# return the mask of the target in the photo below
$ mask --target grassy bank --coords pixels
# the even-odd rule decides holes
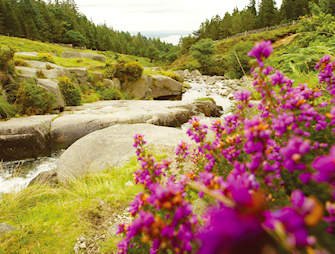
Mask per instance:
[[[115,62],[118,60],[132,61],[136,61],[145,66],[152,66],[152,64],[148,58],[129,55],[116,53],[109,51],[99,51],[84,49],[77,49],[64,46],[56,44],[48,43],[21,38],[4,36],[0,36],[0,46],[7,46],[13,48],[17,52],[34,52],[54,54],[55,58],[55,63],[65,67],[89,67],[93,68],[98,67],[103,64],[103,63],[89,59],[84,59],[82,62],[81,59],[73,58],[62,58],[61,56],[63,52],[68,51],[72,51],[92,53],[105,55],[111,62]],[[34,59],[32,56],[30,59]]]
[[[90,175],[66,185],[62,185],[55,187],[35,185],[15,194],[4,195],[0,203],[0,222],[5,222],[17,228],[18,229],[0,237],[0,254],[19,253],[41,253],[45,254],[66,253],[73,253],[73,249],[77,240],[80,236],[84,236],[89,239],[98,235],[102,235],[106,234],[106,239],[95,241],[97,246],[101,248],[101,253],[110,253],[115,250],[118,237],[106,233],[110,227],[117,226],[113,224],[115,216],[123,212],[129,204],[132,199],[141,189],[141,187],[133,185],[133,173],[136,169],[137,163],[134,158],[130,163],[121,168],[107,170],[101,173]]]

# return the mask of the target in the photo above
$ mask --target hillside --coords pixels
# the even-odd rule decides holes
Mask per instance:
[[[302,18],[294,24],[263,31],[245,35],[240,35],[221,40],[213,41],[214,49],[211,59],[210,65],[204,69],[208,74],[217,75],[224,75],[229,78],[239,78],[249,71],[251,66],[247,54],[256,42],[263,40],[268,40],[272,42],[275,49],[275,53],[271,60],[270,64],[276,68],[280,68],[283,72],[294,77],[298,76],[301,77],[300,73],[305,73],[314,72],[314,67],[317,61],[325,54],[333,55],[335,48],[335,39],[334,32],[335,18],[331,15],[321,13],[308,18]],[[173,69],[201,69],[203,67],[195,57],[191,47],[187,52],[179,57],[171,66]],[[327,26],[321,24],[330,24]]]
[[[101,54],[107,57],[110,62],[116,62],[116,60],[133,61],[139,62],[142,66],[148,67],[153,66],[149,58],[131,55],[123,54],[118,53],[110,51],[101,51],[85,49],[74,48],[59,44],[50,43],[37,41],[21,38],[16,37],[0,36],[0,46],[5,46],[10,47],[17,52],[36,52],[44,54],[46,53],[53,54],[55,63],[65,67],[86,67],[100,69],[98,68],[104,65],[101,62],[92,60],[87,58],[82,61],[78,61],[78,58],[66,58],[62,57],[62,53],[70,51],[77,52],[83,52],[95,54]],[[33,60],[32,58],[29,59]]]
[[[149,57],[153,60],[168,61],[173,56],[176,49],[173,45],[163,42],[158,39],[148,38],[140,34],[132,35],[128,32],[118,31],[109,27],[105,24],[101,25],[97,25],[83,14],[79,10],[77,4],[72,0],[50,1],[26,0],[20,0],[16,1],[10,0],[0,0],[0,34],[37,40],[55,43],[65,43],[87,48],[107,51],[108,50],[116,52]]]

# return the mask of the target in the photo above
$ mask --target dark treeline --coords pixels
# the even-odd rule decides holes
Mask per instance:
[[[116,31],[104,25],[96,25],[85,16],[79,12],[74,0],[66,0],[62,1],[58,0],[46,2],[41,0],[0,0],[0,34],[56,43],[67,43],[82,47],[101,50],[110,50],[115,52],[147,57],[156,60],[165,60],[172,61],[176,56],[176,49],[173,45],[162,42],[158,39],[151,39],[138,34],[134,36],[127,32]]]
[[[194,32],[194,35],[189,37],[185,37],[183,43],[188,44],[195,40],[206,38],[210,38],[214,40],[222,39],[242,32],[276,25],[298,19],[301,16],[310,14],[310,4],[315,3],[319,5],[323,12],[335,14],[335,0],[283,0],[282,4],[279,9],[277,8],[274,0],[261,0],[258,7],[255,0],[251,0],[248,5],[242,10],[235,9],[232,13],[227,12],[223,17],[218,15],[202,23],[198,31]]]

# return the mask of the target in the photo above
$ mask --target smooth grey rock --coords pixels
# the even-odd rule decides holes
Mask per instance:
[[[121,89],[121,85],[120,81],[116,78],[112,79],[114,80],[108,79],[103,79],[103,83],[105,87],[113,88],[121,90],[119,89]]]
[[[87,68],[81,67],[73,67],[69,68],[66,68],[67,72],[71,75],[75,76],[77,80],[81,83],[86,83],[88,79],[88,73]]]
[[[38,70],[35,68],[28,67],[22,66],[15,66],[15,70],[19,77],[28,78],[35,78],[36,76],[36,74]]]
[[[122,84],[122,87],[123,91],[124,91],[132,97],[136,99],[144,99],[151,98],[152,93],[151,89],[153,80],[151,77],[144,75],[140,78],[140,79],[134,82],[130,82],[126,84]]]
[[[155,75],[151,77],[153,78],[153,79],[152,88],[151,86],[152,93],[152,97],[156,99],[162,98],[167,99],[181,99],[182,92],[183,88],[183,85],[175,80],[171,78],[161,75]]]
[[[86,136],[75,143],[63,153],[58,162],[57,172],[58,178],[61,182],[71,180],[89,173],[96,172],[110,168],[120,166],[126,162],[131,158],[135,156],[135,150],[132,145],[133,143],[133,136],[139,133],[143,134],[148,144],[153,144],[157,151],[162,152],[163,150],[172,152],[177,144],[182,140],[188,139],[183,130],[165,127],[161,127],[147,124],[129,124],[127,125],[117,125],[98,131],[92,133]]]
[[[198,70],[193,70],[190,75],[193,77],[197,78],[202,76],[201,72]]]
[[[31,186],[36,184],[43,185],[55,186],[59,183],[56,170],[52,170],[50,171],[42,172],[30,182],[28,186]]]
[[[17,52],[16,51],[15,56],[32,57],[37,57],[39,53],[37,52]]]
[[[91,53],[86,52],[70,51],[66,51],[62,53],[62,57],[67,58],[86,58],[98,61],[105,62],[106,62],[106,57],[104,55]]]
[[[12,160],[16,160],[28,158],[35,158],[41,156],[46,156],[50,155],[51,151],[50,142],[50,128],[52,119],[56,116],[53,115],[47,115],[43,116],[35,116],[19,118],[13,118],[7,121],[0,121],[0,160],[8,161]]]
[[[57,82],[49,79],[37,79],[37,84],[45,89],[49,92],[55,95],[56,101],[54,107],[54,109],[60,109],[62,112],[65,106],[65,102],[62,94],[60,90]]]
[[[190,119],[193,115],[203,114],[210,116],[216,116],[220,113],[220,108],[210,101],[190,103],[178,101],[103,101],[76,107],[71,107],[67,109],[71,111],[65,112],[53,121],[51,129],[52,149],[57,149],[66,148],[79,139],[92,132],[117,124],[124,124],[147,123],[163,126],[175,127],[179,127]]]
[[[39,69],[50,69],[61,68],[61,67],[55,64],[49,62],[45,62],[32,60],[26,60],[25,62],[30,66],[28,67]]]
[[[16,230],[16,228],[8,224],[4,223],[0,223],[0,236],[5,234]]]

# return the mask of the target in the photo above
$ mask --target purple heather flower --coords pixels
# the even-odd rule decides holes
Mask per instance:
[[[264,66],[263,61],[263,60],[268,58],[271,54],[273,51],[272,45],[271,41],[263,41],[259,43],[255,45],[255,46],[248,54],[248,56],[256,58],[260,66],[262,67]]]
[[[321,156],[315,159],[312,165],[315,170],[316,168],[316,173],[315,178],[317,181],[322,182],[328,183],[333,186],[335,187],[335,146],[333,146],[330,151],[329,155],[327,155]]]
[[[335,234],[335,203],[333,203],[327,202],[326,207],[326,208],[328,215],[324,217],[324,219],[327,223],[328,225],[327,232],[331,234]]]
[[[200,231],[199,238],[201,242],[201,247],[198,254],[207,254],[220,253],[231,254],[254,253],[261,253],[260,249],[262,248],[262,243],[264,239],[265,233],[257,216],[239,213],[236,209],[224,207],[220,208],[212,208],[207,215],[208,220],[204,228]]]
[[[282,148],[281,151],[282,154],[284,159],[283,166],[291,172],[298,170],[301,171],[306,169],[306,165],[302,161],[303,156],[308,153],[311,149],[310,141],[306,140],[301,139],[303,138],[298,137],[294,137],[289,140],[289,141],[286,147]]]
[[[234,94],[234,96],[235,100],[247,103],[250,100],[251,92],[247,90],[242,90],[244,91],[239,91]]]

